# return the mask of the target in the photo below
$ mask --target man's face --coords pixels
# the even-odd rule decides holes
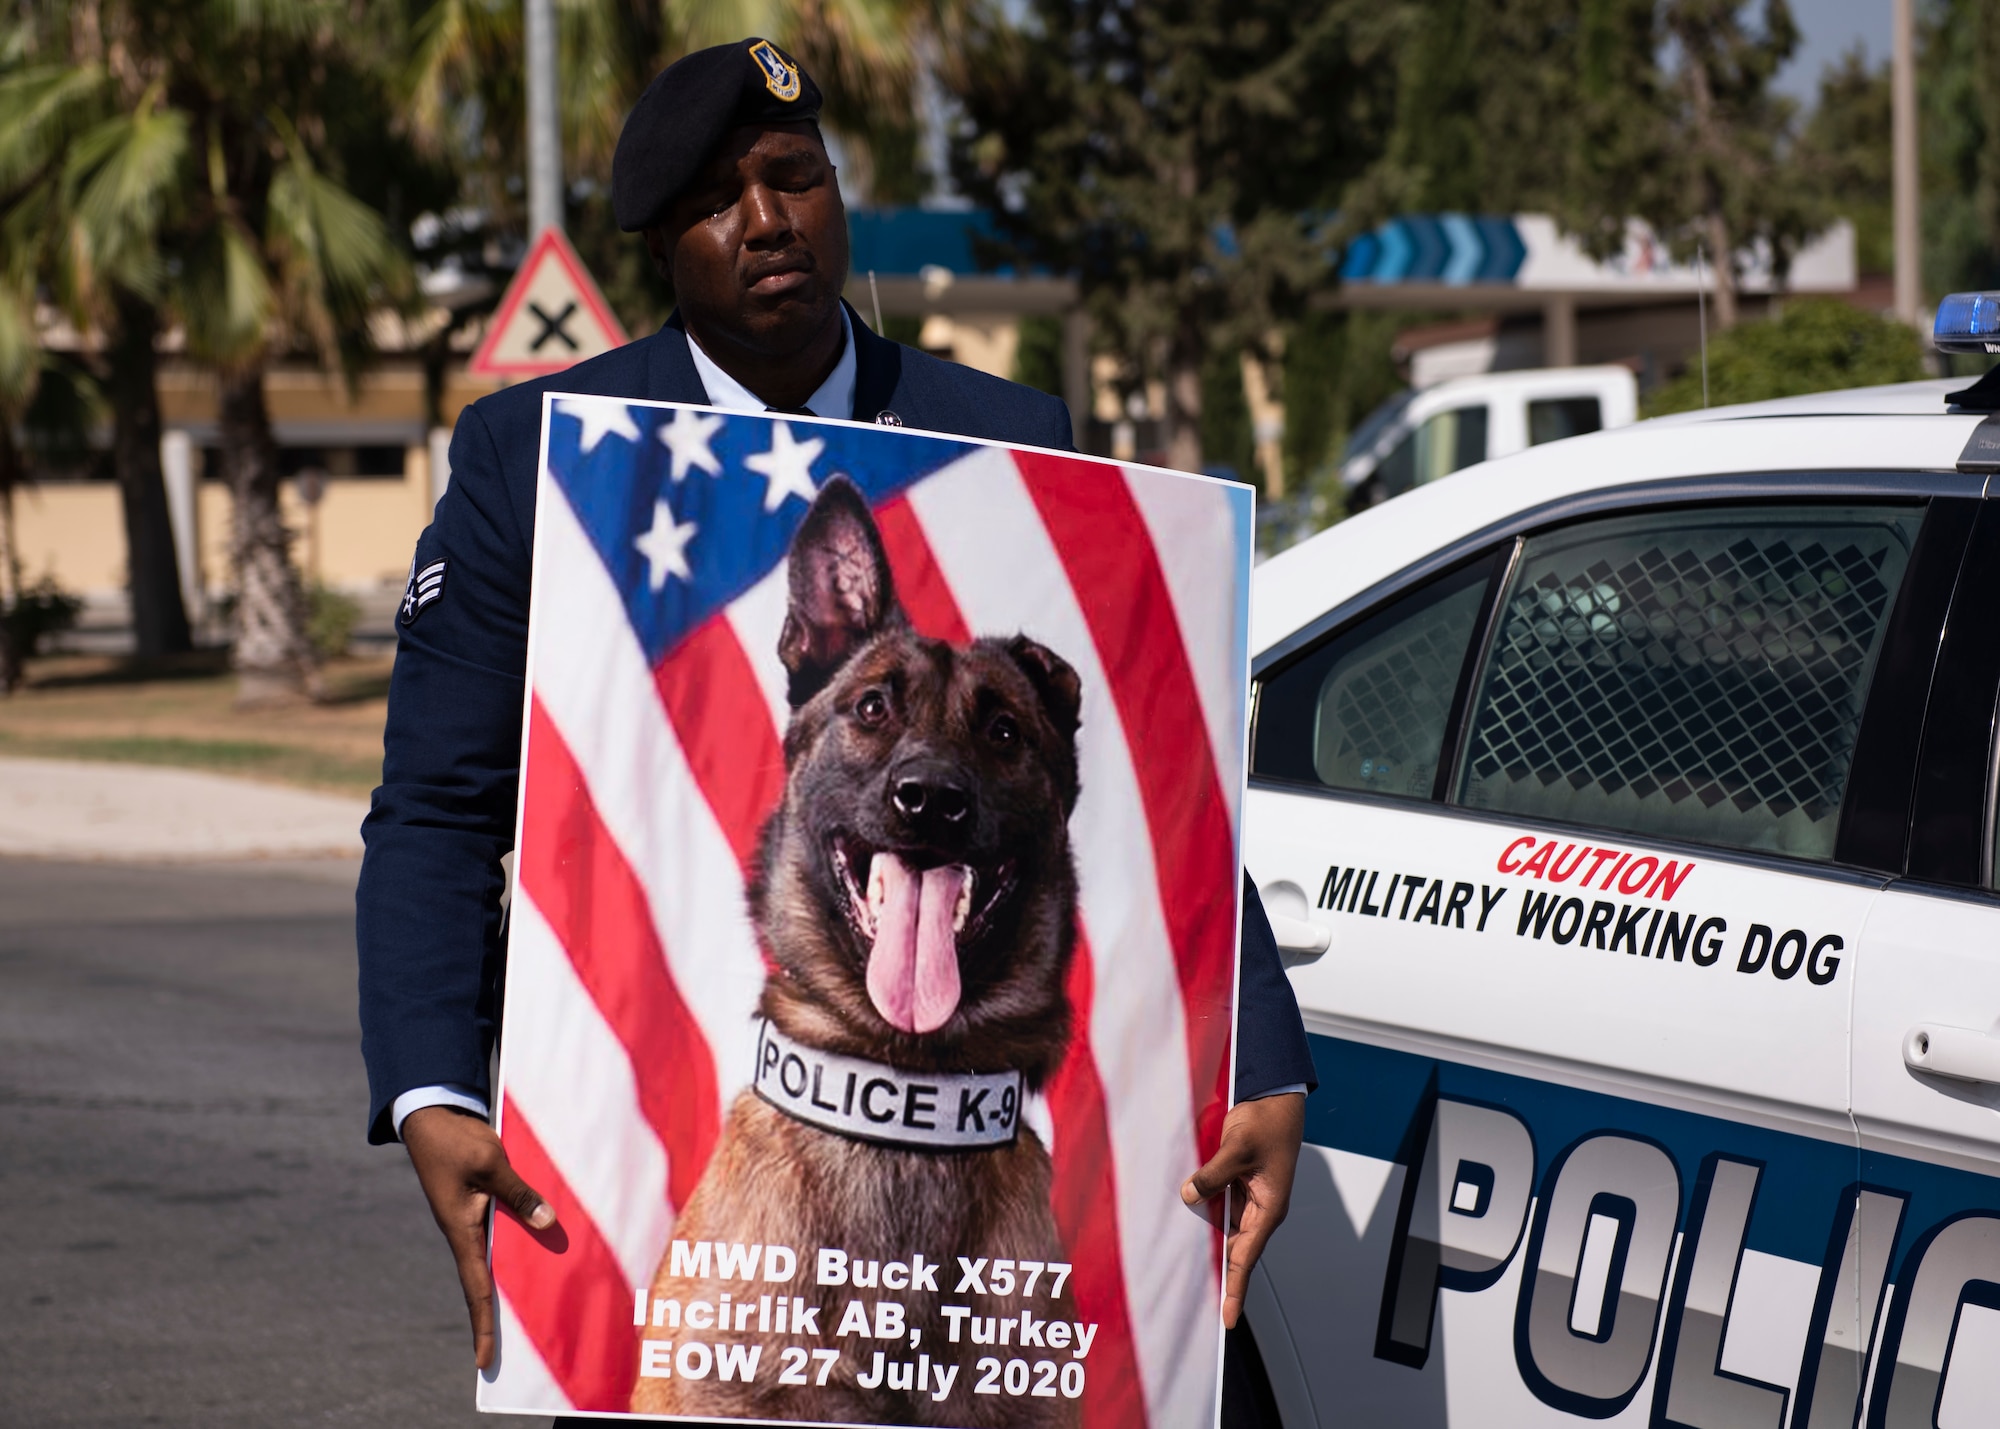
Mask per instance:
[[[675,201],[664,223],[645,232],[649,248],[671,277],[679,306],[692,332],[751,352],[782,356],[797,352],[832,324],[849,268],[849,237],[833,166],[813,125],[747,126],[732,131],[706,169]]]

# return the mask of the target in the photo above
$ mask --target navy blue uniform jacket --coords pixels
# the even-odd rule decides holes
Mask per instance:
[[[706,404],[708,400],[677,320],[656,334],[546,378],[484,397],[461,414],[451,443],[449,488],[418,545],[417,565],[447,560],[446,590],[402,630],[389,696],[383,779],[363,828],[366,850],[357,896],[360,1014],[370,1091],[369,1140],[393,1141],[390,1108],[403,1091],[450,1083],[488,1092],[502,966],[501,857],[511,848],[516,808],[542,393],[548,390]],[[857,359],[855,416],[865,421],[891,410],[909,427],[1023,445],[1073,450],[1068,412],[1060,400],[879,338],[849,312]],[[1237,1084],[1241,1096],[1314,1079],[1297,1008],[1266,919],[1246,880]]]

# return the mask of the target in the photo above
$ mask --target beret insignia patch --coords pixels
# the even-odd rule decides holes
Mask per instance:
[[[773,96],[782,101],[789,102],[796,100],[801,92],[799,69],[782,56],[769,41],[761,40],[749,49],[748,53],[763,72],[766,87]]]

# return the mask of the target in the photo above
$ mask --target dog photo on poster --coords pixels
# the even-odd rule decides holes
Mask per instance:
[[[502,1021],[498,1124],[512,1163],[559,1215],[548,1233],[496,1216],[491,1251],[499,1302],[500,1358],[478,1387],[482,1410],[788,1423],[1192,1429],[1216,1422],[1222,1242],[1178,1197],[1182,1180],[1216,1149],[1232,1074],[1252,496],[1245,487],[1204,477],[861,424],[557,394],[545,399],[519,819]]]

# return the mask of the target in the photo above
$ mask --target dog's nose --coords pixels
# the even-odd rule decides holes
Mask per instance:
[[[951,826],[961,824],[971,811],[971,797],[963,784],[944,771],[943,770],[906,771],[893,780],[890,792],[891,803],[898,814],[913,822],[937,822]]]

